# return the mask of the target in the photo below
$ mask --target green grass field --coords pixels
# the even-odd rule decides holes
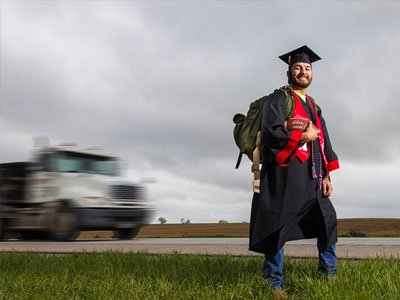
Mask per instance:
[[[128,254],[110,252],[57,255],[44,255],[32,253],[0,253],[0,299],[112,299],[269,299],[269,292],[265,287],[260,272],[262,261],[261,257],[238,258],[227,256],[187,256],[176,254],[153,256],[144,253]],[[318,279],[315,271],[317,263],[316,259],[305,259],[301,260],[286,258],[284,289],[289,293],[289,299],[400,299],[400,259],[377,259],[353,261],[349,260],[338,261],[338,279],[334,282],[327,282],[323,279]]]

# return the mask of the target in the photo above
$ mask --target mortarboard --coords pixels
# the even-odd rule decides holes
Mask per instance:
[[[303,62],[311,64],[312,63],[321,59],[318,55],[311,50],[308,46],[304,45],[304,46],[289,52],[283,55],[279,56],[279,58],[289,65],[289,69],[294,63],[299,62]]]

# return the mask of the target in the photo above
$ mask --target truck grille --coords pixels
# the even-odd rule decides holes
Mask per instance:
[[[129,200],[140,199],[144,199],[145,194],[144,192],[144,188],[139,186],[121,185],[114,185],[110,187],[110,190],[111,198],[118,200]]]

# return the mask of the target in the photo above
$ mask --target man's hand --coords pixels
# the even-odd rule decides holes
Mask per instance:
[[[307,142],[305,143],[311,142],[317,139],[318,138],[318,134],[320,131],[312,122],[310,119],[305,131],[303,132],[300,140],[303,142]]]
[[[327,197],[329,197],[331,196],[333,192],[333,188],[331,182],[328,178],[324,178],[322,183],[323,191],[323,195]]]

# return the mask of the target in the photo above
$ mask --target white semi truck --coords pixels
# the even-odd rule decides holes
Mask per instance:
[[[82,230],[114,230],[114,237],[121,239],[129,239],[136,236],[140,228],[149,222],[153,212],[153,207],[146,198],[145,187],[141,184],[134,184],[121,176],[120,161],[117,157],[109,155],[98,149],[83,149],[73,145],[51,146],[49,144],[33,149],[32,161],[26,162],[0,163],[0,240],[4,240],[8,236],[15,236],[25,239],[48,238],[61,241],[75,240]]]

